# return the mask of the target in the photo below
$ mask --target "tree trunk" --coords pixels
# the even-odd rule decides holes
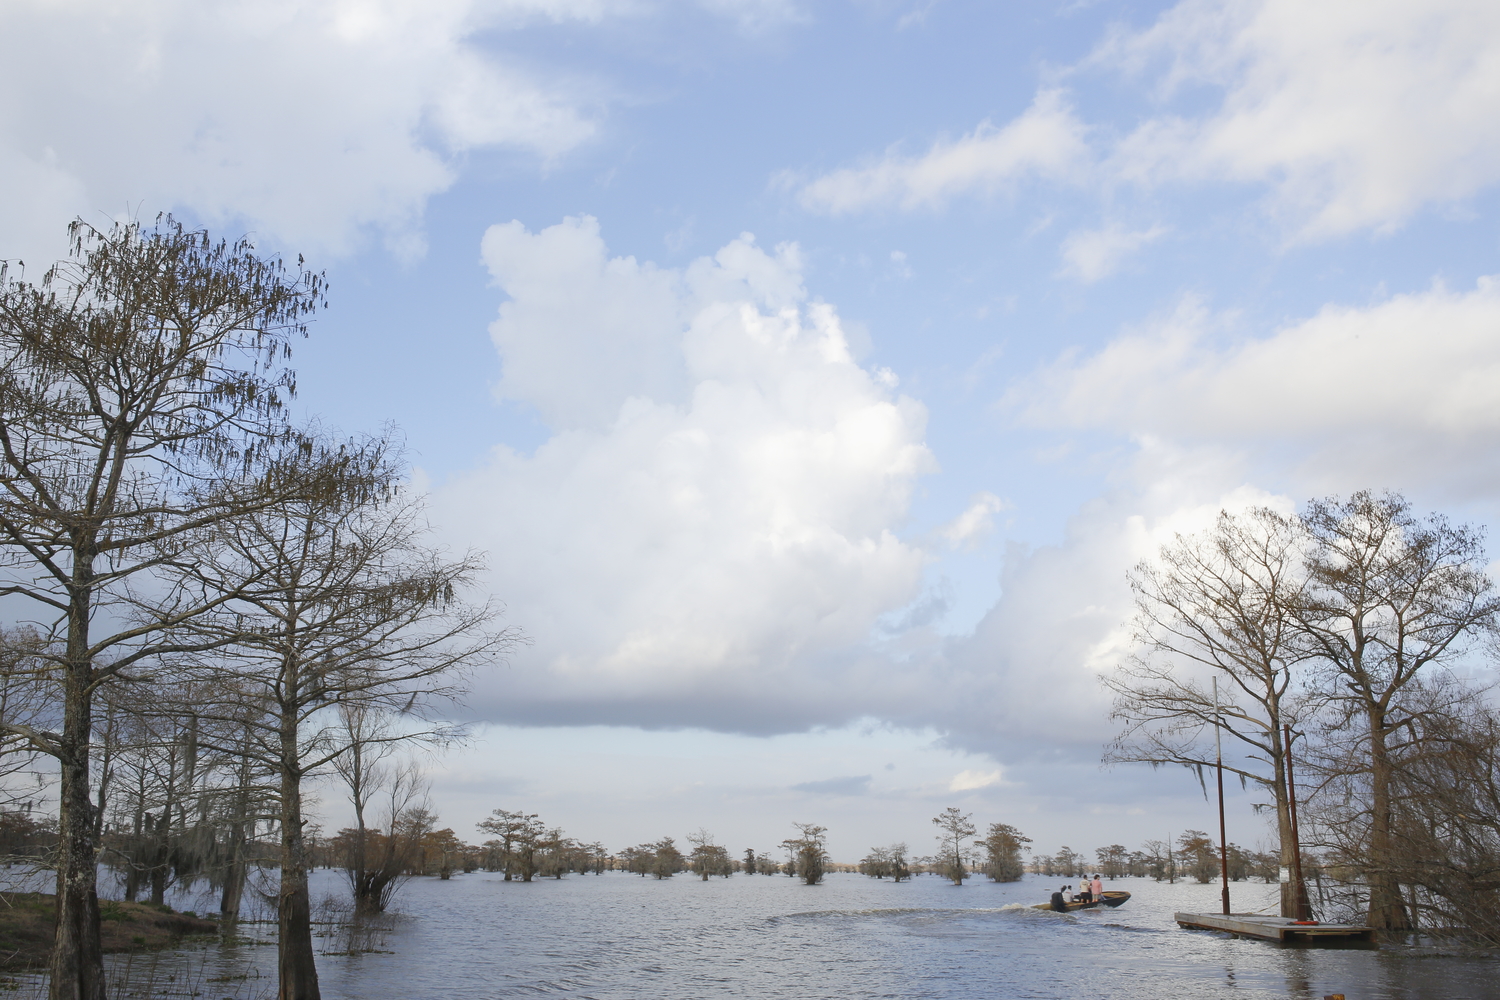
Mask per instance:
[[[150,875],[150,903],[159,906],[164,905],[167,884],[171,861],[170,824],[170,804],[158,816],[155,829],[152,833],[152,851],[153,865]]]
[[[93,670],[88,651],[89,591],[92,579],[92,559],[75,551],[68,629],[67,660],[64,669],[64,721],[58,748],[60,778],[56,900],[57,914],[54,945],[50,965],[49,1000],[104,1000],[105,994],[97,887],[97,848],[89,775]]]
[[[143,836],[146,829],[147,815],[144,810],[146,799],[146,780],[144,768],[137,767],[137,784],[132,832],[132,836],[129,842],[124,897],[126,901],[135,902],[140,891],[144,841]]]
[[[1280,882],[1280,915],[1285,918],[1296,919],[1298,915],[1298,885],[1294,879],[1297,870],[1293,835],[1288,801],[1285,759],[1290,749],[1283,745],[1279,731],[1271,739],[1272,750],[1278,751],[1273,756],[1275,784],[1273,790],[1279,841],[1279,862],[1281,869],[1289,873],[1288,880]]]
[[[247,858],[249,837],[253,836],[253,829],[247,834],[246,825],[250,812],[251,759],[245,755],[241,760],[236,793],[234,820],[229,829],[229,859],[220,900],[220,933],[227,937],[233,935],[237,929],[248,870]],[[248,727],[244,737],[249,740]]]
[[[51,963],[50,1000],[104,1000],[105,994],[96,879],[96,852],[93,834],[94,826],[88,776],[87,700],[80,705],[72,696],[74,685],[70,676],[60,767],[59,844],[57,854],[57,923]]]
[[[231,825],[229,832],[229,859],[221,894],[220,909],[220,933],[230,937],[236,930],[240,912],[247,873],[246,856],[246,838],[243,821]]]
[[[278,912],[278,1000],[320,1000],[311,927],[310,897],[304,837],[297,741],[296,710],[292,708],[284,712],[280,735],[281,749],[280,811],[282,834],[282,850]]]
[[[1371,814],[1368,884],[1370,891],[1367,918],[1368,926],[1383,930],[1407,930],[1411,925],[1393,866],[1391,829],[1392,811],[1390,786],[1391,771],[1386,740],[1386,713],[1376,704],[1366,708],[1369,726],[1371,769]]]

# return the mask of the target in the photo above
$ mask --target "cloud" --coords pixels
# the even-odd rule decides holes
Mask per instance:
[[[913,158],[893,149],[866,166],[839,169],[802,185],[797,196],[807,209],[834,214],[889,207],[909,210],[940,207],[954,197],[975,193],[995,193],[1031,176],[1054,180],[1075,177],[1087,155],[1083,127],[1060,90],[1042,90],[1024,113],[999,129],[986,122],[957,141],[935,143],[926,154]]]
[[[144,0],[124,6],[96,0],[59,4],[22,0],[7,7],[5,32],[0,33],[0,87],[32,99],[11,102],[0,121],[1,256],[55,248],[64,222],[75,215],[175,208],[213,225],[244,225],[283,244],[320,254],[347,252],[364,231],[375,231],[401,253],[421,252],[420,217],[427,199],[453,184],[457,155],[476,147],[510,147],[544,159],[559,156],[589,138],[595,128],[580,88],[524,70],[478,43],[480,33],[540,19],[596,21],[618,5],[598,0],[430,0],[196,3],[189,0]]]
[[[1117,226],[1109,226],[1102,229],[1076,232],[1066,237],[1061,248],[1065,265],[1064,272],[1086,283],[1092,283],[1112,274],[1126,257],[1166,233],[1165,227],[1156,226],[1145,230],[1129,231]]]
[[[779,27],[806,22],[809,18],[808,13],[795,0],[698,0],[706,10],[732,19],[737,22],[741,30],[749,34],[757,34]]]
[[[1392,231],[1425,206],[1461,203],[1500,180],[1500,6],[1469,0],[1435,0],[1429,3],[1370,2],[1335,8],[1289,0],[1183,0],[1143,30],[1116,29],[1086,59],[1058,74],[1081,87],[1099,70],[1126,74],[1147,84],[1144,104],[1129,105],[1114,119],[1082,120],[1058,87],[1043,88],[1027,111],[999,129],[987,122],[956,141],[937,142],[922,156],[893,148],[871,162],[793,184],[804,208],[834,214],[880,209],[938,208],[957,197],[1003,191],[1026,179],[1075,186],[1087,177],[1114,201],[1129,184],[1149,189],[1209,183],[1249,184],[1269,192],[1264,206],[1297,240],[1321,240],[1363,230]],[[1064,249],[1068,270],[1089,282],[1110,273],[1122,254],[1161,234],[1108,228],[1074,235]]]
[[[1231,338],[1225,328],[1233,318],[1215,315],[1194,299],[1185,299],[1174,313],[1119,336],[1094,355],[1064,358],[1011,391],[1009,399],[1023,421],[1036,426],[1112,429],[1127,434],[1181,441],[1213,441],[1241,447],[1262,447],[1278,441],[1303,449],[1319,473],[1321,486],[1388,484],[1437,479],[1451,484],[1494,482],[1490,457],[1500,442],[1500,400],[1493,388],[1500,379],[1500,279],[1489,276],[1465,292],[1438,285],[1362,307],[1331,305],[1258,339]]]
[[[954,776],[949,783],[948,787],[951,792],[958,792],[975,790],[1001,784],[1003,780],[1003,772],[999,769],[989,771],[965,770]]]
[[[872,775],[867,775],[841,777],[800,783],[792,786],[791,790],[820,795],[852,796],[868,794]]]
[[[1385,486],[1428,494],[1491,497],[1500,482],[1493,457],[1500,449],[1500,403],[1492,389],[1500,380],[1500,278],[1482,278],[1472,288],[1456,290],[1440,285],[1359,306],[1333,304],[1257,337],[1246,337],[1242,320],[1186,297],[1174,311],[1126,331],[1095,353],[1069,354],[1018,382],[1005,401],[1023,424],[1052,430],[1106,432],[1131,445],[1112,470],[1112,488],[1073,515],[1061,543],[1028,549],[1013,546],[1005,559],[1000,598],[969,636],[953,640],[943,649],[941,671],[967,695],[948,720],[950,744],[1012,757],[1031,739],[1051,753],[1089,753],[1108,733],[1076,722],[1103,719],[1109,702],[1097,679],[1123,661],[1130,648],[1128,569],[1174,535],[1206,529],[1217,511],[1266,504],[1288,512],[1303,497]],[[1256,485],[1256,469],[1272,469],[1279,493]]]
[[[608,256],[594,220],[584,217],[534,233],[515,223],[490,228],[482,250],[497,284],[510,295],[492,329],[504,366],[501,393],[536,407],[557,431],[531,455],[498,446],[486,467],[449,484],[434,497],[437,523],[491,553],[490,589],[509,604],[509,618],[537,640],[509,669],[481,680],[475,710],[506,721],[695,725],[742,731],[784,731],[865,714],[864,707],[901,696],[867,641],[879,617],[909,604],[920,590],[926,554],[897,537],[918,478],[935,467],[924,441],[925,409],[852,361],[836,310],[806,296],[795,246],[766,253],[747,235],[680,270]]]
[[[1286,508],[1285,501],[1246,483],[1244,465],[1214,446],[1188,448],[1146,440],[1120,473],[1115,488],[1086,504],[1068,520],[1064,537],[1055,544],[1027,548],[1013,543],[1003,562],[1000,597],[970,634],[946,642],[939,661],[928,668],[929,684],[940,678],[945,690],[964,692],[942,719],[948,745],[985,753],[1009,764],[1029,760],[1095,760],[1112,733],[1107,722],[1110,699],[1099,678],[1117,668],[1130,654],[1133,604],[1126,573],[1136,563],[1155,554],[1173,535],[1207,529],[1221,509],[1238,510],[1266,503]]]
[[[1004,500],[986,491],[978,494],[967,509],[956,518],[937,529],[937,533],[953,548],[973,548],[979,540],[993,530],[993,515],[1008,506]]]
[[[1390,230],[1425,205],[1463,200],[1500,179],[1500,6],[1469,0],[1433,0],[1427,3],[1371,2],[1332,7],[1281,0],[1241,3],[1228,0],[1184,0],[1144,31],[1117,33],[1089,61],[1153,75],[1163,99],[1201,108],[1204,86],[1222,95],[1204,112],[1154,114],[1121,141],[1108,163],[1113,176],[1148,183],[1213,180],[1261,184],[1272,188],[1270,208],[1302,238],[1318,240],[1362,229]]]

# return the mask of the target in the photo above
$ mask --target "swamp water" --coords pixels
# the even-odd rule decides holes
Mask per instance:
[[[1441,1000],[1500,997],[1500,960],[1383,950],[1286,947],[1179,929],[1170,919],[1174,910],[1218,911],[1218,886],[1125,879],[1108,885],[1134,893],[1123,908],[1063,915],[1030,909],[1060,883],[1037,875],[1006,886],[976,880],[957,888],[927,875],[903,884],[840,873],[811,888],[784,876],[738,876],[706,882],[684,875],[660,882],[617,872],[519,884],[485,872],[446,880],[416,879],[402,889],[386,931],[359,943],[375,952],[318,955],[322,994],[329,1000],[399,1000],[555,997],[624,1000],[968,998],[1315,998],[1341,992],[1351,1000]],[[275,997],[275,949],[264,945],[206,946],[182,952],[110,957],[110,969],[132,981],[112,987],[111,997],[198,996],[212,1000]],[[1231,888],[1237,912],[1270,907],[1277,887],[1236,882]],[[333,898],[342,888],[335,873],[317,872],[314,898]],[[336,932],[319,939],[320,952],[349,948],[349,937]],[[174,907],[212,909],[207,901],[179,895]],[[269,937],[275,927],[251,924],[250,936]],[[40,984],[17,981],[22,996]]]

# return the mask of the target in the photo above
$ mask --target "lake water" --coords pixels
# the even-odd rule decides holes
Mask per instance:
[[[620,1000],[951,998],[1312,998],[1343,992],[1350,1000],[1500,998],[1500,960],[1381,950],[1293,948],[1180,929],[1170,920],[1173,910],[1218,911],[1218,886],[1130,879],[1109,884],[1134,893],[1122,909],[1061,914],[1030,909],[1060,882],[1032,875],[1022,882],[1002,885],[975,880],[959,888],[927,876],[899,884],[840,873],[811,888],[784,876],[737,876],[705,882],[681,875],[661,882],[619,873],[520,883],[478,872],[449,880],[417,879],[402,888],[392,926],[371,954],[319,955],[320,979],[328,1000],[411,1000],[417,998],[563,997]],[[119,991],[120,997],[161,995],[247,998],[274,995],[274,947],[212,947],[193,952],[112,958],[111,967],[156,982],[149,990]],[[1272,906],[1276,886],[1232,884],[1237,912]],[[333,897],[342,889],[334,873],[318,872],[315,895]],[[348,945],[326,937],[325,950]],[[251,933],[270,934],[273,928],[250,926]]]

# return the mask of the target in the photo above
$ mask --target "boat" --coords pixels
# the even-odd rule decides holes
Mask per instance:
[[[1110,908],[1117,908],[1126,902],[1132,894],[1126,891],[1105,891],[1099,900],[1088,902],[1077,900],[1065,904],[1068,912],[1089,908],[1105,907]],[[1033,908],[1044,910],[1053,910],[1051,902],[1040,904],[1035,904]]]

